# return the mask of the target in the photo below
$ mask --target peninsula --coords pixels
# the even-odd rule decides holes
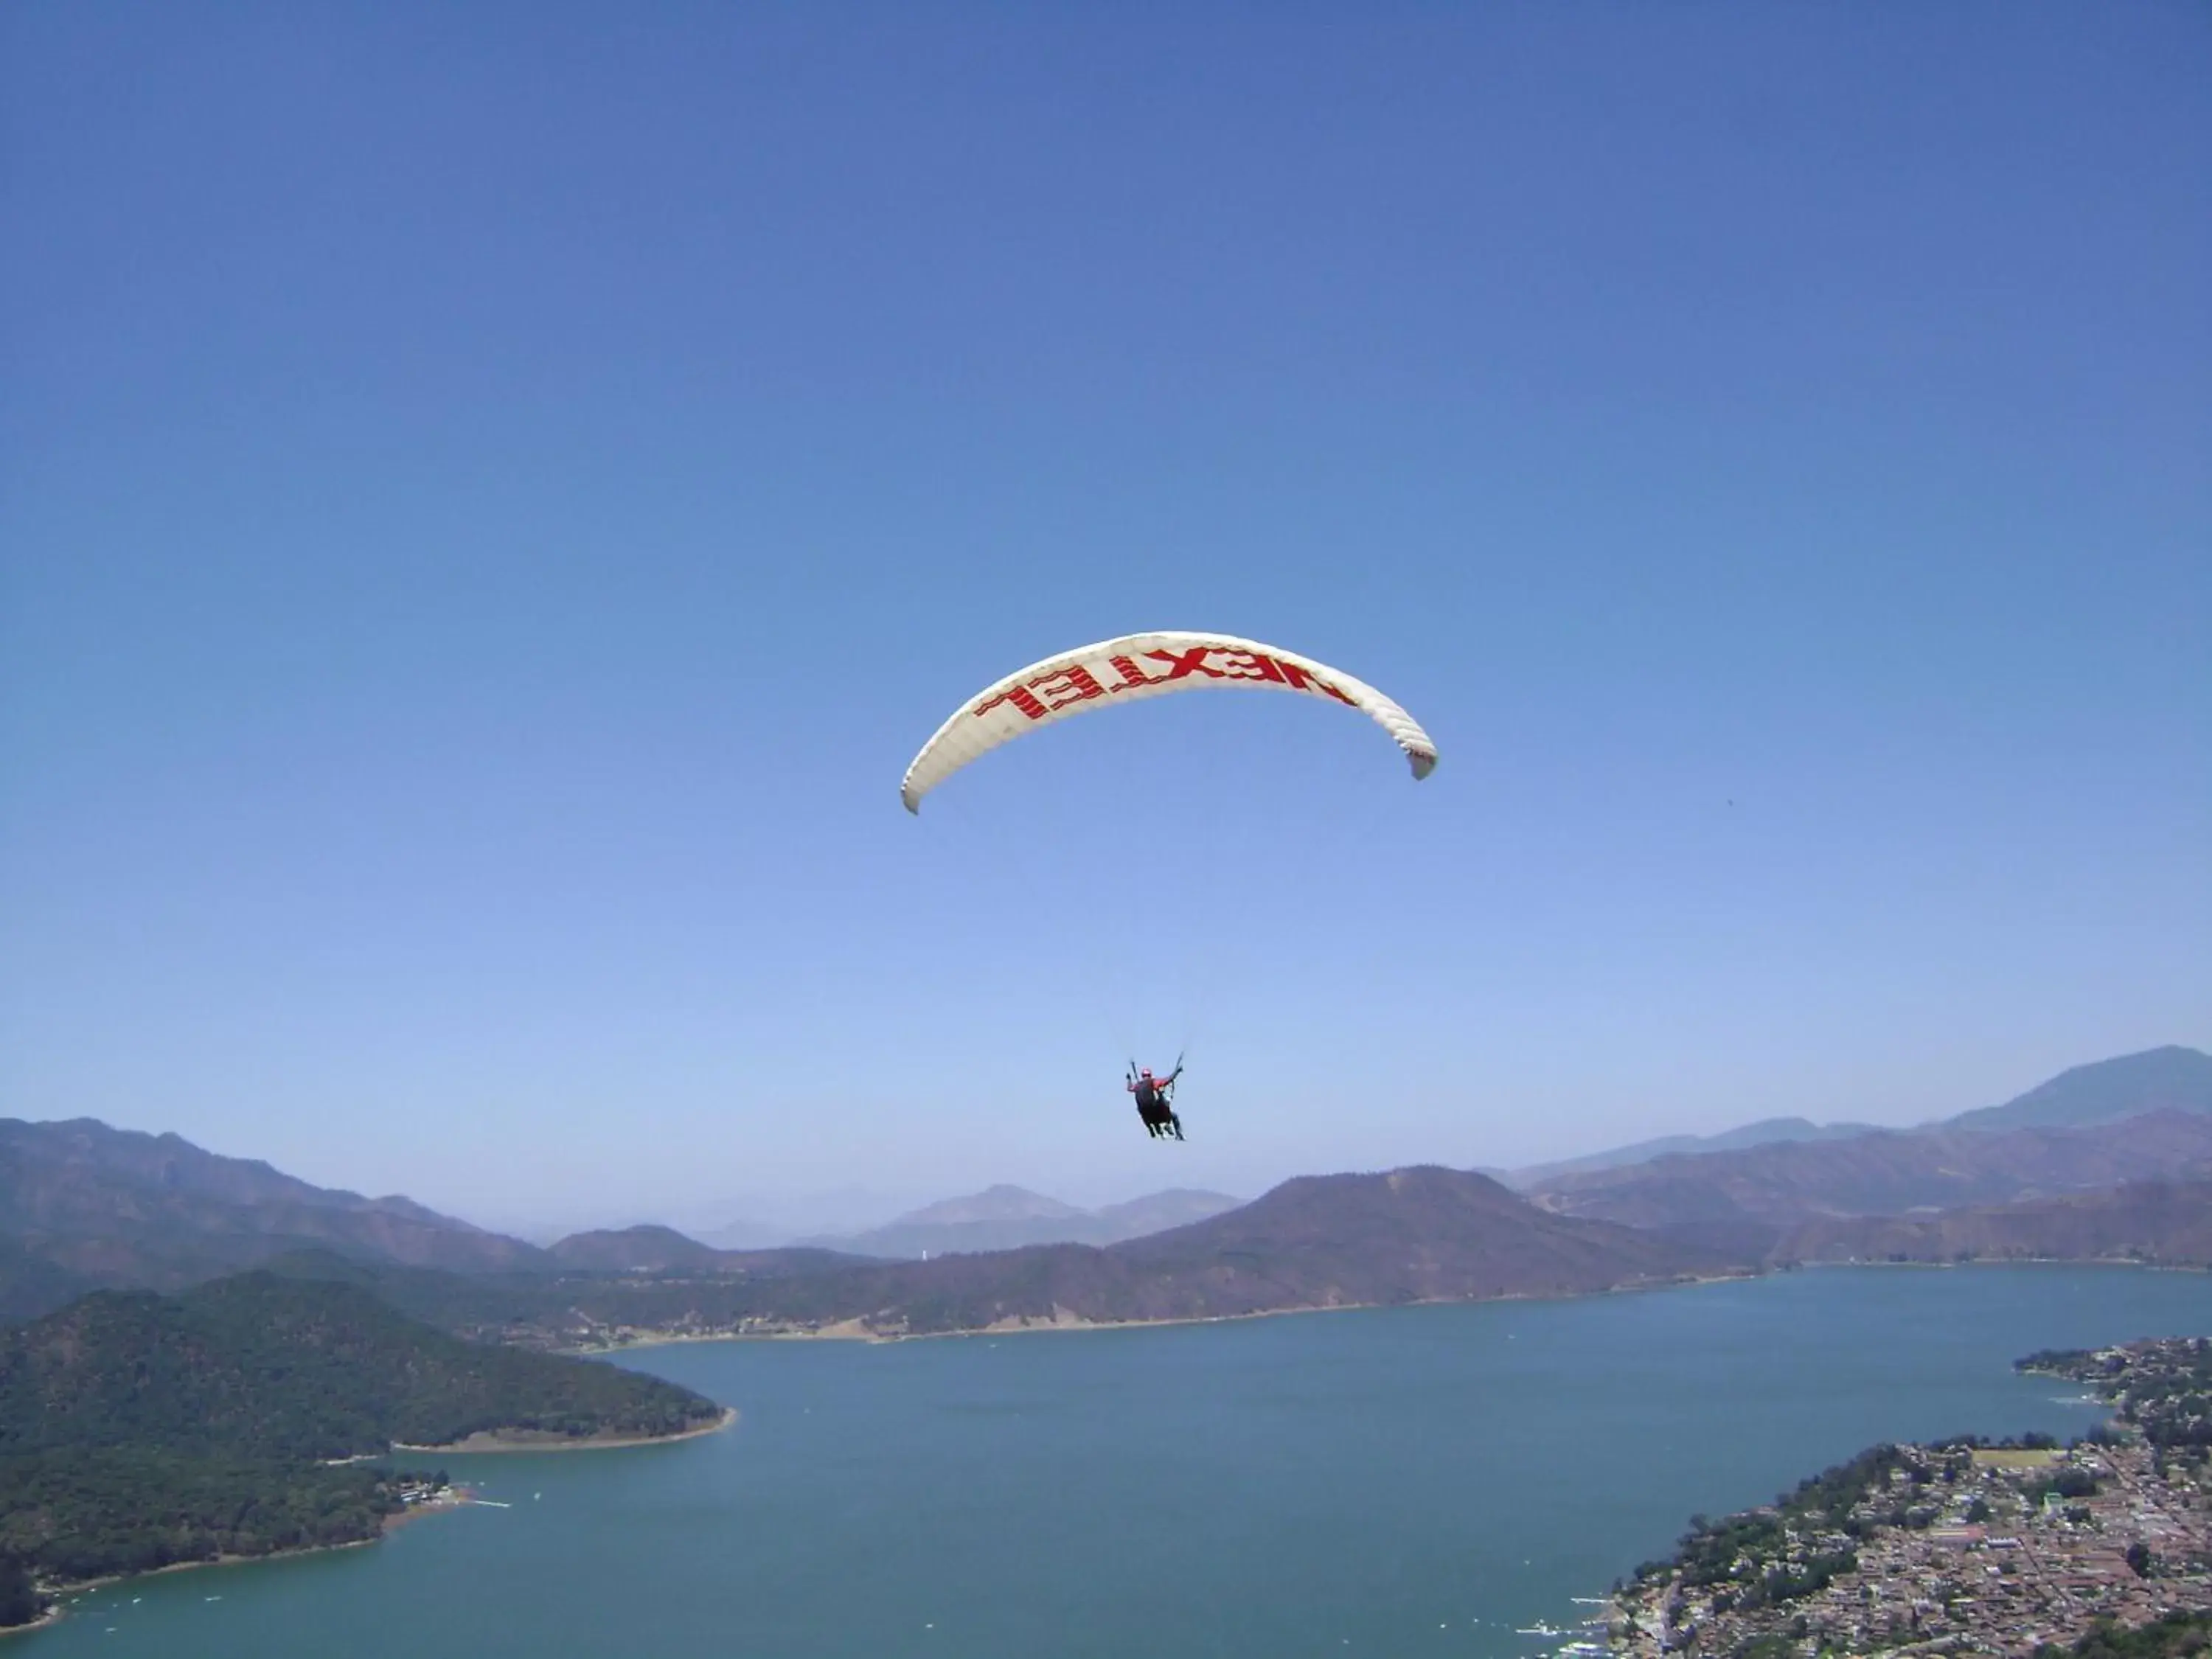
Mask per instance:
[[[173,1298],[146,1291],[96,1293],[30,1324],[0,1332],[0,1627],[37,1620],[57,1589],[87,1581],[167,1567],[369,1541],[394,1517],[441,1497],[445,1475],[402,1473],[382,1462],[397,1444],[431,1449],[526,1439],[533,1447],[639,1443],[714,1428],[728,1419],[716,1402],[659,1380],[600,1364],[468,1342],[400,1315],[356,1286],[256,1273],[208,1284]]]

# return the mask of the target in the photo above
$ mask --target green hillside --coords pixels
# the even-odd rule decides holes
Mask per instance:
[[[439,1444],[493,1431],[517,1429],[570,1436],[671,1434],[714,1420],[714,1405],[674,1385],[611,1366],[467,1342],[406,1317],[356,1286],[256,1273],[213,1283],[173,1298],[149,1292],[99,1292],[33,1324],[0,1333],[0,1455],[56,1448],[143,1444],[176,1452],[326,1459],[385,1450],[393,1443]]]

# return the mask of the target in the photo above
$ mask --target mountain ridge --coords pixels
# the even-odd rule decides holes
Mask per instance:
[[[867,1273],[1043,1248],[1034,1230],[1047,1230],[1054,1248],[1106,1252],[1252,1211],[1223,1194],[1176,1188],[1092,1212],[1007,1185],[926,1206],[901,1218],[913,1230],[836,1236],[817,1247],[731,1252],[657,1225],[573,1234],[544,1249],[432,1211],[411,1200],[316,1188],[259,1162],[212,1154],[173,1134],[149,1135],[82,1118],[48,1124],[0,1119],[0,1319],[30,1317],[104,1285],[173,1290],[257,1265],[325,1253],[388,1269],[441,1270],[501,1279],[500,1296],[522,1297],[507,1280],[535,1275],[568,1285],[577,1274],[732,1283],[723,1305],[796,1304],[793,1280]],[[2175,1172],[2212,1158],[2212,1057],[2172,1046],[2073,1068],[2002,1106],[1944,1121],[1966,1128],[1877,1130],[1769,1119],[1633,1165],[1571,1159],[1525,1193],[1536,1213],[1647,1231],[1660,1253],[1704,1264],[1759,1262],[1789,1229],[1817,1217],[1987,1206]],[[1282,1280],[1207,1269],[1222,1301],[1238,1283],[1265,1298],[1350,1295],[1354,1280],[1385,1298],[1412,1293],[1406,1272],[1376,1274],[1343,1258],[1324,1271],[1316,1239],[1277,1237],[1267,1247],[1290,1250]],[[1206,1296],[1133,1289],[1137,1256],[1064,1256],[1050,1270],[1103,1306],[1118,1298],[1210,1305]],[[884,1292],[1028,1303],[990,1290],[1002,1267],[984,1265],[917,1285],[887,1280]],[[2077,1127],[2007,1127],[1990,1112],[2094,1116],[2148,1099],[2163,1109]],[[1466,1217],[1439,1199],[1430,1212],[1450,1258]],[[1528,1224],[1506,1223],[1491,1221],[1518,1237],[1522,1273],[1541,1256]],[[1262,1218],[1288,1215],[1282,1193],[1340,1177],[1310,1176],[1272,1190]],[[1382,1241],[1366,1215],[1338,1218],[1378,1249],[1403,1249],[1409,1238]],[[1521,1200],[1481,1173],[1457,1173],[1498,1196]]]
[[[1016,1186],[1000,1184],[976,1194],[942,1200],[902,1215],[881,1227],[854,1233],[813,1235],[797,1242],[804,1245],[880,1258],[909,1259],[949,1254],[975,1254],[1037,1244],[1076,1243],[1107,1246],[1235,1209],[1243,1200],[1204,1189],[1171,1188],[1089,1210]]]
[[[55,1304],[60,1290],[134,1285],[169,1291],[246,1268],[300,1248],[330,1248],[374,1260],[467,1271],[512,1271],[550,1264],[537,1248],[440,1213],[404,1197],[368,1198],[349,1191],[316,1187],[262,1162],[210,1152],[173,1133],[151,1134],[80,1118],[45,1122],[0,1118],[0,1317],[30,1316]]]
[[[2036,1197],[2000,1206],[1966,1206],[1931,1216],[1824,1217],[1801,1224],[1786,1233],[1771,1251],[1776,1261],[1905,1261],[1938,1263],[2017,1260],[2128,1261],[2174,1267],[2212,1267],[2212,1176],[2133,1182],[2089,1192]]]
[[[2087,1127],[2165,1109],[2212,1115],[2212,1056],[2184,1045],[2170,1044],[2069,1068],[2000,1105],[1973,1109],[1942,1121],[1940,1126],[1955,1130],[1984,1130],[2022,1127]]]
[[[2081,1128],[1887,1131],[1837,1142],[1770,1144],[1735,1152],[1662,1157],[1650,1163],[1565,1176],[1529,1194],[1532,1202],[1553,1211],[1649,1228],[1757,1224],[1783,1229],[1815,1216],[1890,1214],[2002,1203],[2054,1193],[2088,1190],[2161,1175],[2212,1159],[2212,1115],[2168,1110]]]
[[[587,1273],[666,1276],[693,1274],[775,1277],[866,1261],[874,1258],[799,1244],[761,1249],[717,1249],[671,1228],[647,1223],[629,1228],[571,1234],[548,1248],[548,1255],[565,1268]]]
[[[1043,1325],[1104,1324],[1230,1317],[1267,1312],[1514,1296],[1570,1295],[1738,1272],[1741,1265],[1713,1251],[1605,1222],[1548,1214],[1482,1175],[1415,1165],[1395,1171],[1293,1178],[1244,1206],[1175,1229],[1106,1247],[1063,1243],[915,1261],[850,1263],[780,1277],[550,1280],[521,1274],[494,1280],[362,1266],[335,1258],[297,1262],[289,1270],[351,1274],[407,1310],[463,1334],[569,1348],[617,1346],[641,1334],[690,1336],[831,1332],[890,1337]]]
[[[2166,1109],[2212,1114],[2212,1056],[2183,1045],[2171,1044],[2073,1066],[1999,1105],[1977,1109],[1915,1125],[1886,1126],[1847,1121],[1823,1126],[1798,1116],[1765,1119],[1711,1135],[1673,1134],[1509,1170],[1485,1170],[1520,1190],[1530,1190],[1568,1176],[1654,1161],[1666,1156],[1696,1156],[1780,1142],[1848,1139],[1871,1133],[1915,1133],[1935,1130],[2002,1130],[2021,1127],[2085,1127]]]
[[[1769,1118],[1711,1135],[1677,1134],[1661,1137],[1579,1157],[1503,1171],[1498,1177],[1517,1190],[1529,1190],[1560,1177],[1645,1163],[1664,1156],[1687,1156],[1743,1149],[1767,1144],[1851,1139],[1864,1133],[1881,1132],[1878,1126],[1850,1122],[1820,1126],[1802,1117]]]

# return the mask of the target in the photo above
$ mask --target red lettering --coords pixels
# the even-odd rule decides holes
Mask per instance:
[[[1131,656],[1115,655],[1109,660],[1120,676],[1120,682],[1109,689],[1113,692],[1118,692],[1164,683],[1169,677],[1147,677]]]
[[[1171,665],[1169,673],[1164,678],[1170,681],[1187,677],[1194,672],[1215,678],[1225,678],[1222,672],[1206,665],[1205,659],[1213,647],[1200,646],[1180,653],[1167,650],[1154,649],[1146,653],[1151,658]]]
[[[1237,680],[1263,681],[1282,684],[1285,680],[1284,672],[1272,658],[1263,653],[1249,652],[1224,652],[1221,678]]]
[[[1279,661],[1277,665],[1292,688],[1300,690],[1311,690],[1328,696],[1355,708],[1359,706],[1351,696],[1311,672],[1289,661]]]
[[[1016,686],[983,701],[971,709],[971,714],[979,717],[1001,704],[1011,702],[1031,720],[1044,719],[1048,708],[1026,686]]]
[[[1028,689],[1042,695],[1045,708],[1055,710],[1105,695],[1106,688],[1085,667],[1079,664],[1031,680]]]

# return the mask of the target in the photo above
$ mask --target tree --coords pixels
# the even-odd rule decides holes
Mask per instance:
[[[0,1629],[33,1623],[45,1611],[45,1601],[36,1590],[30,1574],[21,1561],[12,1556],[0,1556]]]

